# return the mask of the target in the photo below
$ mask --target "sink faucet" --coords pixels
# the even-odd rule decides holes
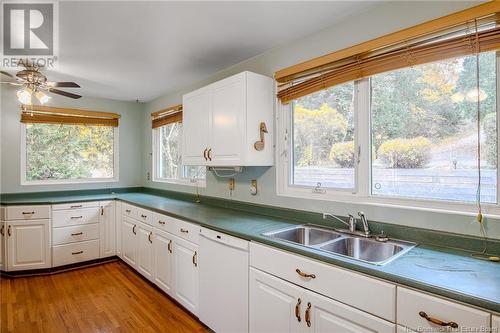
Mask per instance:
[[[363,226],[363,232],[357,231],[356,228],[357,221],[355,217],[349,213],[348,218],[348,222],[346,222],[342,219],[341,219],[334,215],[329,213],[323,213],[323,219],[325,219],[329,217],[333,218],[341,222],[350,228],[348,229],[349,233],[354,234],[362,234],[362,236],[367,237],[367,238],[371,236],[371,231],[370,233],[369,227],[365,214],[362,212],[358,212],[358,216],[359,216]]]
[[[345,221],[330,213],[323,213],[323,219],[325,219],[328,217],[335,219],[348,226],[350,232],[355,232],[356,228],[356,220],[353,215],[349,214],[348,217],[348,222],[345,222]]]

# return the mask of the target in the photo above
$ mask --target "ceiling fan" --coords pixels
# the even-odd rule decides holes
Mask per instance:
[[[12,80],[10,81],[0,81],[0,83],[13,85],[22,87],[17,93],[18,102],[29,105],[32,104],[32,97],[34,94],[41,104],[48,102],[50,98],[46,93],[52,93],[75,99],[81,98],[83,96],[56,89],[57,88],[81,88],[76,82],[52,82],[48,81],[46,76],[40,71],[40,67],[27,61],[20,60],[18,65],[22,65],[25,69],[18,72],[14,75],[4,71],[0,71],[1,74]]]

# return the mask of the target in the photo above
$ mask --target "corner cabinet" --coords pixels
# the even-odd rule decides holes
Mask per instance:
[[[184,165],[229,166],[273,166],[273,138],[272,133],[273,127],[273,82],[271,78],[250,72],[243,72],[214,83],[183,96],[183,134],[182,161]],[[262,150],[257,150],[253,145],[262,139],[265,141]],[[265,124],[266,132],[261,132],[263,128],[261,124]]]

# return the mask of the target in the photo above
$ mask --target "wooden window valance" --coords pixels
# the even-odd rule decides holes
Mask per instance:
[[[21,123],[35,123],[58,124],[81,125],[109,126],[118,127],[120,115],[115,113],[64,108],[53,107],[38,105],[21,105]]]
[[[182,105],[177,105],[170,107],[151,113],[152,121],[152,129],[157,128],[169,124],[178,122],[182,122]]]
[[[336,85],[382,73],[403,68],[426,63],[500,49],[500,30],[497,23],[500,18],[500,1],[493,1],[409,28],[313,59],[275,72],[275,78],[278,83],[278,97],[282,103],[286,104],[293,100]]]

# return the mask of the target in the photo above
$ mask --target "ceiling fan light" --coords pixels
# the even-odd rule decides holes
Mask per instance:
[[[45,104],[46,103],[50,100],[50,96],[47,95],[41,91],[37,91],[35,94],[36,98],[38,99],[41,104]]]
[[[23,104],[30,105],[32,104],[32,90],[28,88],[24,88],[24,89],[19,90],[16,95],[19,102]]]

